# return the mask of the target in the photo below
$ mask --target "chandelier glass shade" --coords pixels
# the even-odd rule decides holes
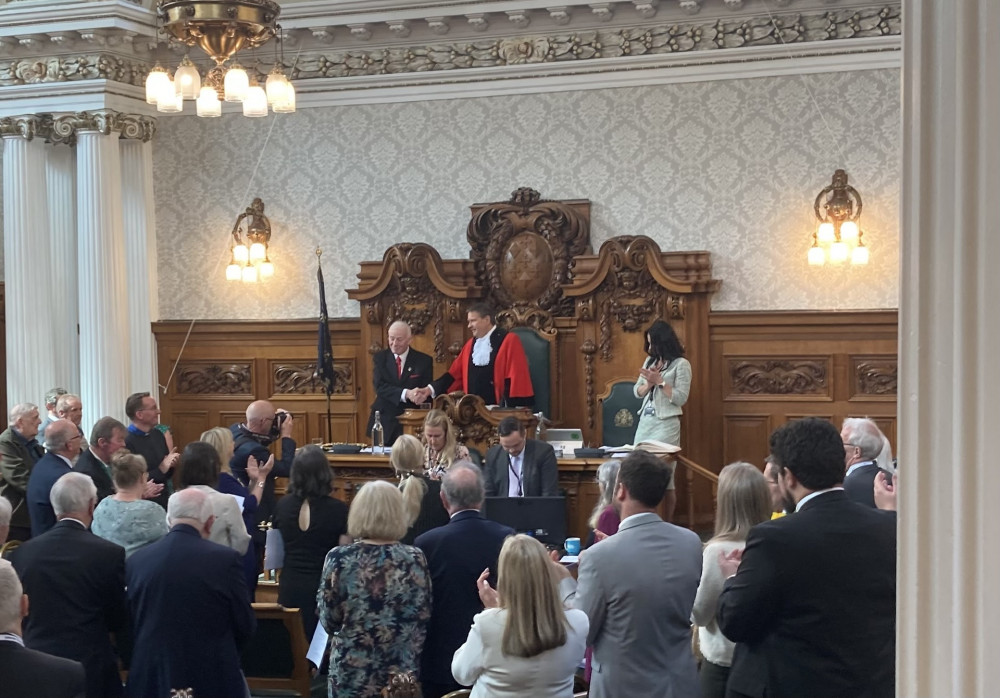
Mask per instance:
[[[195,100],[197,116],[212,117],[221,116],[221,101],[242,103],[245,116],[266,116],[269,107],[279,113],[295,112],[295,90],[284,69],[280,26],[276,22],[281,8],[271,0],[158,0],[156,11],[159,28],[174,41],[202,49],[216,63],[203,76],[188,54],[172,74],[158,62],[150,72],[145,83],[147,103],[157,105],[158,112],[182,112],[184,100]],[[254,82],[235,57],[241,50],[258,48],[272,39],[276,37],[275,64],[267,79],[268,90],[253,91]],[[214,100],[209,94],[209,89],[216,94]],[[261,107],[261,93],[265,96]]]
[[[814,203],[814,210],[818,223],[817,231],[813,233],[813,243],[808,252],[808,263],[813,266],[821,266],[827,263],[841,264],[849,261],[851,265],[867,265],[869,261],[869,251],[862,240],[863,234],[859,224],[862,207],[861,197],[857,190],[848,184],[848,176],[844,170],[838,169],[835,173],[831,184],[819,192]]]
[[[264,214],[264,204],[260,198],[255,198],[249,207],[237,218],[231,233],[231,260],[225,271],[226,281],[241,281],[245,283],[254,283],[268,280],[274,276],[274,266],[269,257],[268,247],[271,235],[271,228],[269,220]],[[243,225],[246,221],[245,241],[243,234]]]

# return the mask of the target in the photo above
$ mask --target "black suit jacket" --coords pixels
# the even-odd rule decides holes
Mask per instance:
[[[748,684],[735,661],[729,688],[748,695],[832,697],[853,696],[862,698],[894,695],[895,604],[896,580],[896,515],[871,509],[850,501],[844,491],[837,490],[817,495],[793,515],[757,525],[751,530],[737,575],[726,582],[720,598],[717,619],[720,629],[730,640],[748,645],[744,651],[756,656],[763,665],[763,687]]]
[[[421,679],[439,684],[455,684],[450,668],[453,654],[467,639],[474,615],[484,610],[476,586],[476,580],[485,568],[491,568],[490,581],[495,587],[497,562],[500,550],[506,537],[515,533],[513,529],[485,519],[478,511],[469,510],[457,513],[446,525],[432,529],[417,537],[415,544],[425,553],[432,582],[433,604],[422,656]]]
[[[61,476],[72,471],[72,466],[54,453],[47,452],[32,468],[26,494],[26,498],[31,524],[32,536],[36,537],[50,530],[56,524],[56,516],[49,497],[52,487]]]
[[[85,673],[82,665],[78,662],[50,655],[23,647],[16,642],[0,641],[0,675],[3,683],[2,694],[5,698],[80,698],[85,695]]]
[[[81,454],[73,467],[73,471],[83,473],[91,477],[93,480],[97,489],[97,497],[99,502],[108,496],[114,495],[115,489],[111,478],[105,470],[103,465],[90,449],[86,449]]]
[[[31,539],[12,552],[11,560],[30,599],[29,613],[24,623],[24,641],[29,648],[81,662],[86,670],[87,696],[120,696],[122,692],[116,657],[108,633],[120,629],[125,623],[124,548],[96,536],[76,521],[63,519],[43,535]]]
[[[527,497],[544,496],[558,496],[558,467],[553,447],[546,442],[528,438],[525,443],[522,471],[522,485],[523,495]],[[495,445],[488,451],[483,472],[486,496],[506,497],[509,493],[509,456],[500,445]]]
[[[413,402],[400,402],[401,393],[405,389],[424,387],[433,381],[432,357],[416,350],[411,347],[402,368],[402,378],[398,373],[393,352],[388,349],[377,352],[373,358],[373,383],[377,397],[372,405],[366,432],[370,437],[376,410],[380,411],[380,419],[383,427],[385,445],[391,445],[402,432],[397,419],[407,408],[418,407]]]
[[[844,479],[843,487],[849,499],[872,508],[876,508],[874,497],[874,482],[879,469],[877,463],[873,462],[860,466]]]
[[[125,566],[134,640],[134,650],[128,678],[127,694],[136,697],[169,696],[171,689],[191,688],[194,696],[244,696],[245,687],[240,661],[240,647],[253,633],[256,623],[243,573],[241,556],[231,549],[201,538],[192,526],[178,523],[164,538],[133,553]]]

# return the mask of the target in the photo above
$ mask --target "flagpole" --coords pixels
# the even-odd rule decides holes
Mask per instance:
[[[326,442],[328,443],[332,442],[332,415],[331,390],[325,390],[326,396]],[[318,269],[321,269],[321,257],[323,252],[321,248],[317,247],[315,251],[317,258]],[[328,321],[325,317],[324,319],[327,323],[327,329],[328,327]],[[335,380],[335,375],[333,379]]]

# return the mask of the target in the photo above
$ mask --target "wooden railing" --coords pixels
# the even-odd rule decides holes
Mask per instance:
[[[711,482],[712,502],[712,508],[713,514],[717,505],[718,483],[718,475],[683,455],[677,454],[676,460],[679,465],[684,467],[684,476],[686,484],[687,500],[687,526],[694,531],[696,527],[695,512],[695,486],[696,477]]]

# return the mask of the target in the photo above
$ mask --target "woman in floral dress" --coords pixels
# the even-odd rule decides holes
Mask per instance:
[[[352,502],[348,518],[348,533],[358,542],[333,549],[327,554],[317,596],[317,611],[320,622],[331,638],[329,688],[329,698],[360,698],[380,696],[393,674],[412,672],[417,674],[431,608],[431,584],[426,559],[419,549],[398,542],[408,529],[403,494],[389,482],[375,481],[364,485]]]

